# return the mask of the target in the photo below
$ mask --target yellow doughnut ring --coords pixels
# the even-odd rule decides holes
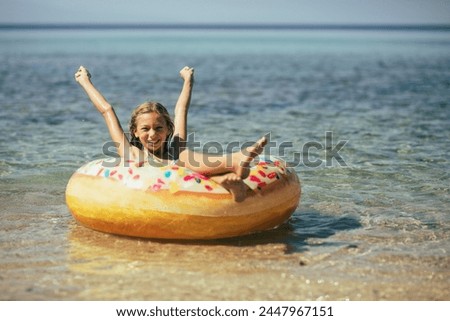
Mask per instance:
[[[283,161],[273,158],[252,164],[250,175],[244,181],[250,188],[244,202],[235,202],[228,191],[207,177],[176,165],[169,165],[161,167],[152,167],[147,164],[137,164],[131,161],[117,165],[114,159],[102,159],[93,161],[79,168],[71,177],[66,188],[66,203],[73,216],[83,225],[92,229],[108,233],[147,238],[172,239],[217,239],[249,234],[273,228],[285,222],[292,214],[299,204],[301,192],[300,182],[295,172],[285,166]]]

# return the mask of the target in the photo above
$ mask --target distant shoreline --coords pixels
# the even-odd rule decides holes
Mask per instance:
[[[0,30],[87,30],[91,29],[98,30],[134,30],[156,29],[167,30],[330,30],[343,31],[347,30],[386,31],[450,31],[450,24],[355,24],[186,24],[141,24],[137,23],[133,24],[78,24],[56,23],[0,23]]]

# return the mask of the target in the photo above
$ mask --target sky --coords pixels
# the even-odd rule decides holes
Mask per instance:
[[[113,23],[143,23],[147,24],[174,23],[206,23],[230,24],[234,23],[251,24],[431,24],[450,24],[450,0],[0,0],[0,23],[86,23],[90,24]]]

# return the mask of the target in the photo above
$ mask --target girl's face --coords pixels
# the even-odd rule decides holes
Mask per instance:
[[[134,133],[135,137],[137,137],[145,149],[154,154],[158,154],[162,153],[165,143],[169,135],[169,129],[165,120],[163,116],[155,112],[149,112],[151,113],[140,114],[136,119],[136,130]]]

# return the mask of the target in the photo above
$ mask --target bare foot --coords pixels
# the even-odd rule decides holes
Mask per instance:
[[[246,198],[248,187],[237,174],[233,173],[227,173],[227,174],[216,176],[211,177],[211,179],[222,186],[229,191],[232,195],[235,202],[242,202]]]
[[[247,178],[250,171],[249,166],[253,159],[263,152],[264,147],[267,143],[267,137],[262,137],[253,145],[241,151],[234,154],[233,161],[233,172],[239,177],[243,179]]]

